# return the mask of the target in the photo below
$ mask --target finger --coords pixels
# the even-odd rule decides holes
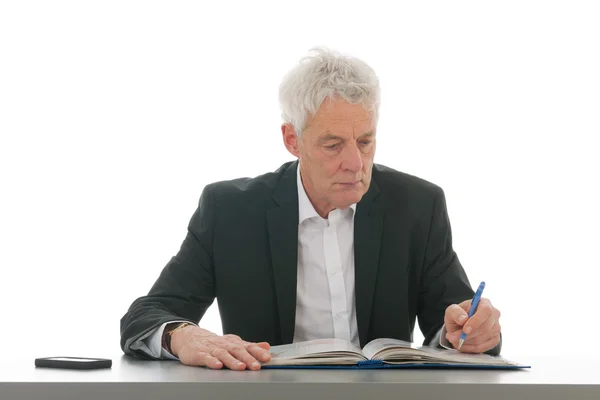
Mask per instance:
[[[224,364],[228,368],[234,370],[242,370],[246,369],[246,364],[232,355],[225,349],[221,347],[215,347],[211,349],[210,355],[216,358]]]
[[[202,365],[212,369],[221,369],[223,366],[223,364],[218,358],[214,357],[207,353],[200,353],[199,355],[202,359]]]
[[[497,335],[479,344],[464,344],[459,351],[465,353],[483,353],[495,347],[499,343],[500,339],[499,335]]]
[[[456,304],[452,304],[446,309],[444,322],[448,325],[452,325],[452,324],[456,325],[461,326],[467,321],[468,315],[465,310]]]
[[[472,332],[469,336],[468,334],[464,344],[475,344],[482,343],[495,335],[499,335],[501,331],[501,327],[499,321],[490,328],[484,330],[480,329],[476,332]],[[453,346],[457,347],[460,337],[462,333],[463,332],[459,331],[455,332],[447,332],[446,337],[453,345]]]
[[[489,333],[485,335],[481,335],[475,338],[469,339],[466,340],[463,345],[475,346],[480,345],[485,343],[489,340],[495,337],[495,335],[489,334]]]
[[[267,342],[255,342],[257,343],[244,341],[243,342],[246,346],[254,344],[264,349],[269,350],[270,350],[271,345]]]
[[[202,350],[200,350],[193,352],[183,351],[179,358],[180,362],[186,365],[195,366],[203,366],[208,367],[214,369],[219,369],[223,367],[223,365],[217,358],[213,357],[207,352]]]
[[[249,369],[254,370],[259,370],[261,366],[257,359],[252,356],[246,348],[243,341],[227,343],[224,347],[230,354],[238,360],[244,363]]]
[[[204,365],[209,368],[214,369],[220,369],[222,368],[224,364],[217,358],[205,353],[206,354],[204,358]]]
[[[464,311],[468,313],[469,312],[472,300],[473,299],[468,299],[458,304]]]
[[[488,299],[482,298],[480,301],[476,311],[468,320],[463,327],[464,332],[468,335],[473,331],[475,331],[481,327],[488,319],[493,318],[493,312],[494,308],[492,307],[491,303]]]
[[[257,360],[264,362],[268,362],[271,358],[270,352],[269,349],[266,349],[254,343],[250,343],[246,346],[246,350]]]
[[[467,333],[467,340],[475,339],[476,338],[482,336],[486,337],[490,337],[492,330],[496,324],[496,321],[492,318],[488,318],[481,326],[476,329],[473,329],[470,333],[464,332]],[[469,326],[467,321],[464,328],[465,330]]]

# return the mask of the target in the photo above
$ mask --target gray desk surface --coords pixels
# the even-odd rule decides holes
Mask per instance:
[[[542,399],[546,400],[564,398],[600,399],[600,360],[579,355],[574,358],[544,356],[540,357],[521,358],[516,361],[532,365],[532,369],[507,371],[487,370],[375,370],[368,371],[312,370],[215,371],[202,368],[184,366],[175,361],[139,361],[117,353],[113,358],[112,369],[81,371],[35,368],[33,358],[0,360],[0,399],[59,399],[82,398],[93,400],[103,398],[119,399],[124,398],[131,399],[232,398],[277,398],[296,399],[319,398],[362,399],[386,399],[437,398],[447,400],[473,398],[489,400],[512,398]]]

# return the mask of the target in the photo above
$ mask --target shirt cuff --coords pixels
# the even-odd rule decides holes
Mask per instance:
[[[152,357],[158,359],[162,359],[179,360],[179,358],[175,356],[162,347],[162,337],[165,329],[168,324],[182,322],[190,322],[183,320],[164,322],[163,324],[154,330],[149,332],[143,336],[139,338],[136,342],[131,345],[131,349],[140,350]]]
[[[446,329],[445,324],[444,324],[438,333],[439,337],[439,343],[440,347],[450,350],[454,349],[452,345],[446,337],[446,333],[447,333]]]

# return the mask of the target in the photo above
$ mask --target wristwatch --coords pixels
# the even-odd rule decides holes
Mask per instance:
[[[173,354],[171,347],[171,339],[174,332],[192,324],[188,322],[181,322],[183,323],[168,324],[163,333],[162,347],[170,353]]]

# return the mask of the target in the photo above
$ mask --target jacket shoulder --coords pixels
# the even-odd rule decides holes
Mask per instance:
[[[228,180],[224,180],[211,183],[205,187],[204,191],[209,191],[221,202],[232,202],[236,203],[243,202],[253,202],[271,199],[272,194],[277,184],[288,170],[293,167],[294,162],[287,162],[277,169],[277,170],[253,177],[244,177]]]
[[[408,194],[412,197],[434,197],[442,193],[443,195],[443,189],[438,185],[422,178],[403,172],[394,169],[384,165],[379,164],[375,164],[373,168],[373,179],[377,184],[383,195],[404,195]]]

